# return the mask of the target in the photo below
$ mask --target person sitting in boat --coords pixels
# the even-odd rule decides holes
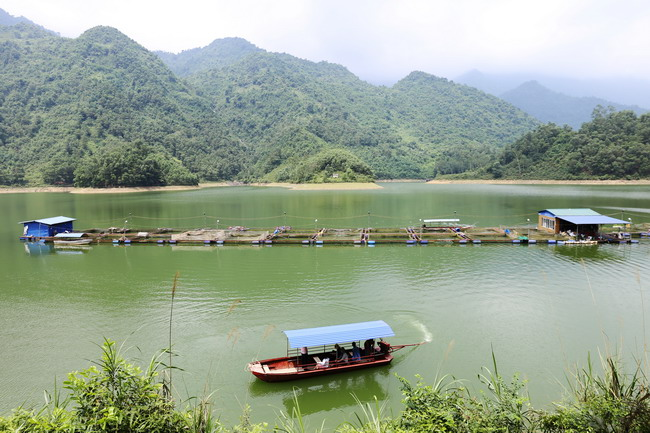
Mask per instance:
[[[317,369],[328,368],[329,366],[329,358],[325,358],[322,360],[316,359],[315,357],[316,364],[315,368]]]
[[[352,361],[357,362],[359,362],[361,359],[361,352],[360,348],[356,345],[356,342],[352,342],[352,358],[351,356]]]
[[[382,354],[386,355],[390,352],[391,348],[390,344],[386,342],[382,339],[381,338],[378,344],[379,348],[379,350]]]
[[[373,356],[375,352],[374,339],[369,339],[364,342],[364,355],[367,356]]]
[[[300,361],[302,365],[306,365],[311,363],[311,359],[308,354],[308,350],[307,347],[302,346],[300,350],[301,352],[301,361]]]
[[[338,344],[335,344],[336,356],[336,360],[337,362],[348,363],[349,356],[346,350]]]

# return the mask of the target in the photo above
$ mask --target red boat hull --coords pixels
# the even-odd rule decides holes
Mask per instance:
[[[340,363],[323,368],[316,368],[312,365],[308,366],[304,368],[298,365],[295,357],[287,357],[271,359],[248,363],[248,370],[257,377],[262,380],[268,382],[278,382],[295,380],[332,374],[353,371],[373,367],[384,366],[390,364],[393,359],[392,354],[383,354],[371,360],[344,363]]]

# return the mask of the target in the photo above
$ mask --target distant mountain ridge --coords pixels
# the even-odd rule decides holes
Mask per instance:
[[[590,97],[574,97],[550,90],[536,81],[530,81],[522,84],[518,87],[502,94],[501,98],[528,113],[544,123],[551,122],[561,126],[567,124],[575,129],[579,129],[583,123],[590,121],[595,108],[599,106],[606,107],[611,107],[618,111],[631,110],[638,114],[642,114],[648,111],[637,106],[627,106],[611,102],[600,98]]]
[[[536,73],[485,73],[475,69],[455,78],[455,81],[472,86],[491,94],[499,96],[506,92],[514,89],[526,82],[537,81],[553,91],[576,97],[595,97],[610,101],[615,104],[619,104],[642,107],[643,109],[650,108],[650,79],[614,78],[592,79],[581,79],[547,75]]]
[[[50,33],[55,34],[59,34],[55,32],[50,30],[49,30],[44,27],[39,25],[24,17],[23,16],[17,17],[11,15],[2,9],[0,9],[0,25],[5,26],[14,26],[20,24],[28,24],[33,26],[38,27]]]
[[[194,73],[201,72],[215,68],[222,68],[237,62],[247,55],[252,53],[264,51],[242,38],[223,38],[214,41],[206,47],[190,49],[177,54],[160,51],[155,52],[173,72],[181,77],[185,77]]]

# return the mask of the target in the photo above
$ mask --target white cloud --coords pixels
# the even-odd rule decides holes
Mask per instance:
[[[65,36],[75,37],[94,25],[109,25],[117,28],[149,49],[176,52],[205,45],[218,38],[238,35],[267,50],[285,52],[315,61],[324,60],[342,64],[363,78],[378,81],[395,80],[416,69],[451,78],[471,68],[497,72],[535,71],[560,75],[597,77],[612,75],[646,77],[650,75],[650,59],[646,53],[650,42],[650,3],[640,0],[551,0],[539,1],[517,0],[284,0],[235,0],[164,2],[149,0],[0,0],[0,7],[14,15],[22,15]]]

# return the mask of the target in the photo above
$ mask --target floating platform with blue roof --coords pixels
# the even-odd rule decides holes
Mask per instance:
[[[77,219],[64,216],[57,216],[48,218],[24,221],[20,222],[24,226],[23,231],[22,240],[32,240],[55,237],[57,234],[73,232],[73,222]]]

